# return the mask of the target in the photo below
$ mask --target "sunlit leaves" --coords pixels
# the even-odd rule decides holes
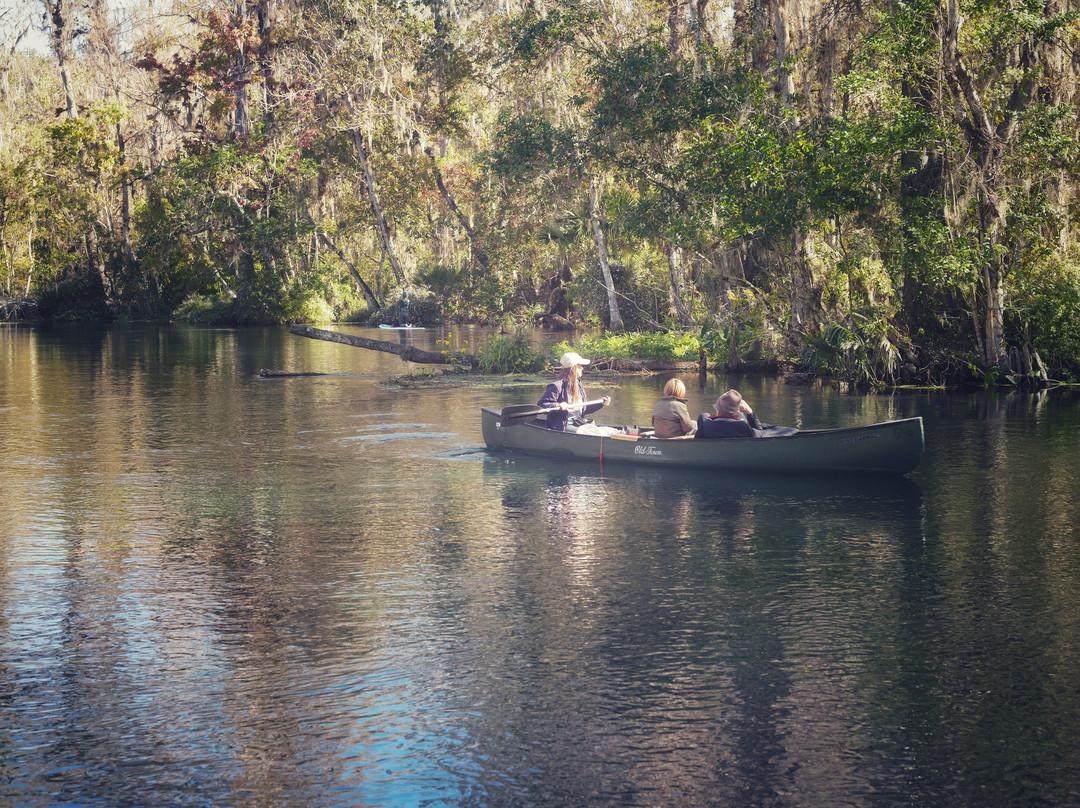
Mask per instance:
[[[62,166],[66,170],[78,172],[85,178],[100,180],[103,172],[116,166],[118,155],[114,139],[110,138],[103,128],[118,121],[123,112],[113,106],[95,108],[91,114],[82,118],[66,119],[46,127],[46,131],[52,150],[52,155],[58,167]]]
[[[548,57],[561,46],[575,42],[581,37],[584,30],[600,18],[596,10],[578,1],[574,0],[541,16],[531,9],[512,23],[510,36],[512,45],[510,57],[527,62],[536,62]]]
[[[499,119],[491,148],[488,153],[488,164],[491,170],[500,176],[510,180],[519,181],[546,170],[572,166],[578,162],[573,133],[558,129],[545,119],[529,115],[514,116],[505,113]]]
[[[784,238],[794,230],[813,227],[833,217],[867,211],[887,190],[890,169],[888,132],[874,120],[853,118],[819,122],[810,128],[759,113],[736,120],[702,122],[680,168],[689,188],[698,198],[713,202],[722,235],[730,240],[755,235],[774,240]]]

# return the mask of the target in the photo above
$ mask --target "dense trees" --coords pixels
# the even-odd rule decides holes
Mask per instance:
[[[233,0],[156,10],[154,19],[123,16],[100,0],[40,0],[31,17],[13,7],[0,17],[0,235],[3,299],[54,317],[187,317],[252,322],[369,317],[407,285],[420,293],[422,311],[449,319],[574,321],[611,328],[691,330],[731,365],[749,358],[797,357],[820,370],[877,380],[1073,376],[1080,372],[1080,281],[1076,245],[1078,21],[1070,0],[969,0],[839,3],[828,0],[640,3],[446,0]],[[47,55],[19,48],[33,25],[47,37]]]

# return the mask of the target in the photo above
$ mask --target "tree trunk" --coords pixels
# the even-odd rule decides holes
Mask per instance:
[[[29,31],[29,24],[27,23],[22,25],[21,29],[16,34],[12,43],[9,47],[4,55],[3,62],[0,66],[0,103],[5,104],[9,102],[11,93],[10,88],[10,80],[9,76],[17,52],[21,42]]]
[[[131,234],[131,190],[130,181],[126,167],[126,144],[119,121],[115,128],[121,176],[120,180],[121,190],[121,223],[122,258],[125,279],[134,279],[137,272],[137,267],[133,249]],[[144,314],[148,315],[152,312],[144,297]],[[141,286],[144,293],[146,285],[144,278]]]
[[[72,0],[42,0],[50,23],[49,39],[57,60],[64,93],[66,115],[72,119],[78,118],[78,112],[70,69],[70,63],[73,56],[73,42],[75,26],[75,10]]]
[[[555,318],[567,322],[570,315],[569,301],[566,292],[567,288],[573,279],[573,272],[568,262],[564,258],[557,273],[552,278],[550,282],[550,293],[546,313],[548,317]]]
[[[255,273],[254,255],[238,241],[234,246],[234,256],[236,271],[236,294],[234,299],[239,306],[244,306],[251,297],[252,285]]]
[[[732,279],[745,279],[741,247],[736,247],[720,252],[715,249],[710,250],[710,259],[720,280],[720,289],[717,303],[718,319],[721,323],[726,319],[729,327],[728,354],[727,365],[728,369],[738,369],[744,364],[738,352],[736,319],[730,302],[729,293],[732,286]]]
[[[28,228],[27,235],[27,244],[28,266],[27,275],[24,293],[24,296],[29,296],[32,284],[32,278],[35,272],[35,258],[33,246],[34,229],[32,225]]]
[[[960,30],[963,24],[958,0],[947,0],[942,46],[942,56],[945,79],[965,117],[961,128],[974,161],[979,225],[984,255],[983,278],[985,289],[982,317],[982,361],[984,370],[1009,367],[1004,335],[1004,309],[1006,266],[1002,256],[1009,252],[1001,244],[1008,207],[1001,180],[1004,149],[1015,133],[1017,116],[1031,105],[1035,83],[1030,77],[1022,78],[1012,87],[1003,120],[995,121],[983,101],[986,90],[979,87],[967,68],[960,51]],[[1031,71],[1035,57],[1030,43],[1016,47],[1018,75],[1027,76]]]
[[[733,7],[733,35],[736,53],[745,54],[745,66],[764,76],[768,71],[769,52],[768,45],[771,38],[769,31],[770,18],[774,16],[774,0],[735,0]]]
[[[985,309],[982,316],[984,333],[982,362],[984,369],[996,368],[1006,370],[1009,364],[1004,332],[1004,305],[1008,250],[1002,247],[1002,238],[1007,212],[1007,204],[998,179],[1001,175],[999,151],[999,144],[992,141],[983,145],[982,155],[979,160],[977,182],[979,226],[984,246],[984,259]]]
[[[793,233],[790,259],[792,263],[791,278],[791,300],[792,326],[795,331],[805,332],[813,325],[816,293],[812,271],[806,254],[805,239],[802,233],[797,230]]]
[[[993,257],[987,260],[985,268],[986,300],[986,308],[984,315],[983,363],[986,368],[995,367],[1005,369],[1009,366],[1004,334],[1004,301],[1005,295],[1004,282],[1005,272],[999,258]],[[996,244],[998,239],[992,239],[991,243]]]
[[[819,86],[820,111],[826,116],[833,117],[835,102],[835,80],[837,69],[838,37],[842,29],[839,28],[835,10],[830,8],[819,13],[815,31],[820,43],[818,47],[817,71],[807,71],[809,76],[816,72]]]
[[[102,297],[110,311],[113,305],[111,284],[109,280],[104,261],[101,260],[100,247],[96,227],[92,224],[86,228],[84,240],[88,264],[88,279],[93,286],[100,286]]]
[[[289,331],[294,334],[310,338],[323,340],[399,355],[403,360],[423,364],[451,364],[455,362],[464,362],[474,367],[480,363],[477,356],[466,354],[456,354],[452,357],[445,354],[420,350],[412,346],[377,340],[368,339],[301,325],[291,325]]]
[[[707,23],[707,12],[709,0],[693,0],[691,6],[694,16],[694,31],[695,43],[698,48],[705,46],[713,47],[713,39],[708,30]],[[696,52],[694,57],[695,73],[699,65],[699,57]]]
[[[609,307],[609,328],[614,331],[623,331],[623,325],[608,259],[605,237],[600,223],[598,183],[595,178],[590,183],[590,215],[592,227]]]
[[[364,143],[363,133],[357,129],[353,129],[350,133],[364,174],[365,186],[374,217],[376,221],[378,232],[384,253],[389,261],[392,270],[399,284],[404,285],[406,281],[405,274],[399,263],[393,247],[393,241],[378,194],[369,154]]]
[[[436,161],[433,151],[430,147],[424,151],[430,159],[435,176],[437,186],[444,200],[466,233],[471,243],[473,259],[480,268],[486,270],[489,266],[489,260],[480,243],[478,235],[459,208],[446,187],[441,171]]]
[[[678,57],[681,49],[682,37],[682,0],[668,0],[668,53],[673,59]]]
[[[670,281],[670,299],[679,323],[683,326],[692,327],[694,323],[691,313],[683,297],[682,284],[683,273],[682,268],[682,249],[673,244],[666,242],[664,250],[667,258]]]
[[[232,70],[234,86],[234,104],[232,126],[234,134],[245,139],[250,135],[251,127],[248,92],[251,65],[244,50],[243,37],[238,33],[246,30],[248,17],[246,0],[237,0],[232,22],[233,30],[237,32],[238,46],[232,60]]]
[[[738,332],[737,325],[733,317],[729,327],[728,353],[727,370],[737,370],[741,368],[744,363],[738,351]]]
[[[66,112],[69,118],[74,119],[78,117],[78,112],[77,105],[74,94],[73,83],[71,78],[69,61],[66,59],[59,64],[59,69],[64,90],[65,104]]]
[[[788,61],[791,54],[790,34],[788,28],[786,12],[781,2],[777,2],[774,8],[774,32],[776,52],[777,86],[783,107],[789,107],[795,90],[794,79]]]
[[[363,279],[354,265],[345,255],[344,253],[338,246],[325,232],[319,231],[318,236],[319,241],[333,251],[346,266],[362,292],[369,307],[373,311],[380,309],[380,304],[374,293]]]

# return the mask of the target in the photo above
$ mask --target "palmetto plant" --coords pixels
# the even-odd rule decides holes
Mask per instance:
[[[437,294],[445,296],[460,288],[466,279],[466,273],[461,266],[455,266],[436,264],[418,273],[416,279],[419,284],[426,286]]]
[[[822,328],[820,336],[806,333],[802,335],[804,343],[803,361],[813,370],[848,381],[867,382],[877,385],[893,378],[900,358],[899,350],[892,338],[894,331],[885,318],[869,318],[853,312],[851,327],[840,323],[829,323]]]

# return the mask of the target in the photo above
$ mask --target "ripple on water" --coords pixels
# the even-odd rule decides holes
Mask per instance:
[[[0,804],[114,806],[656,805],[782,808],[1069,804],[1078,784],[1075,756],[1078,562],[1074,406],[1050,396],[844,395],[741,378],[757,408],[783,423],[785,412],[813,426],[918,409],[926,415],[928,459],[910,481],[799,479],[614,467],[487,454],[477,425],[479,399],[536,400],[510,391],[385,391],[377,385],[398,363],[368,367],[340,346],[296,341],[282,330],[176,328],[61,337],[40,334],[49,347],[0,352],[3,391],[0,492]],[[624,379],[618,392],[619,417],[650,411],[657,380]],[[277,383],[248,379],[258,367],[324,367],[352,374]],[[706,405],[731,382],[720,374],[690,393]]]

